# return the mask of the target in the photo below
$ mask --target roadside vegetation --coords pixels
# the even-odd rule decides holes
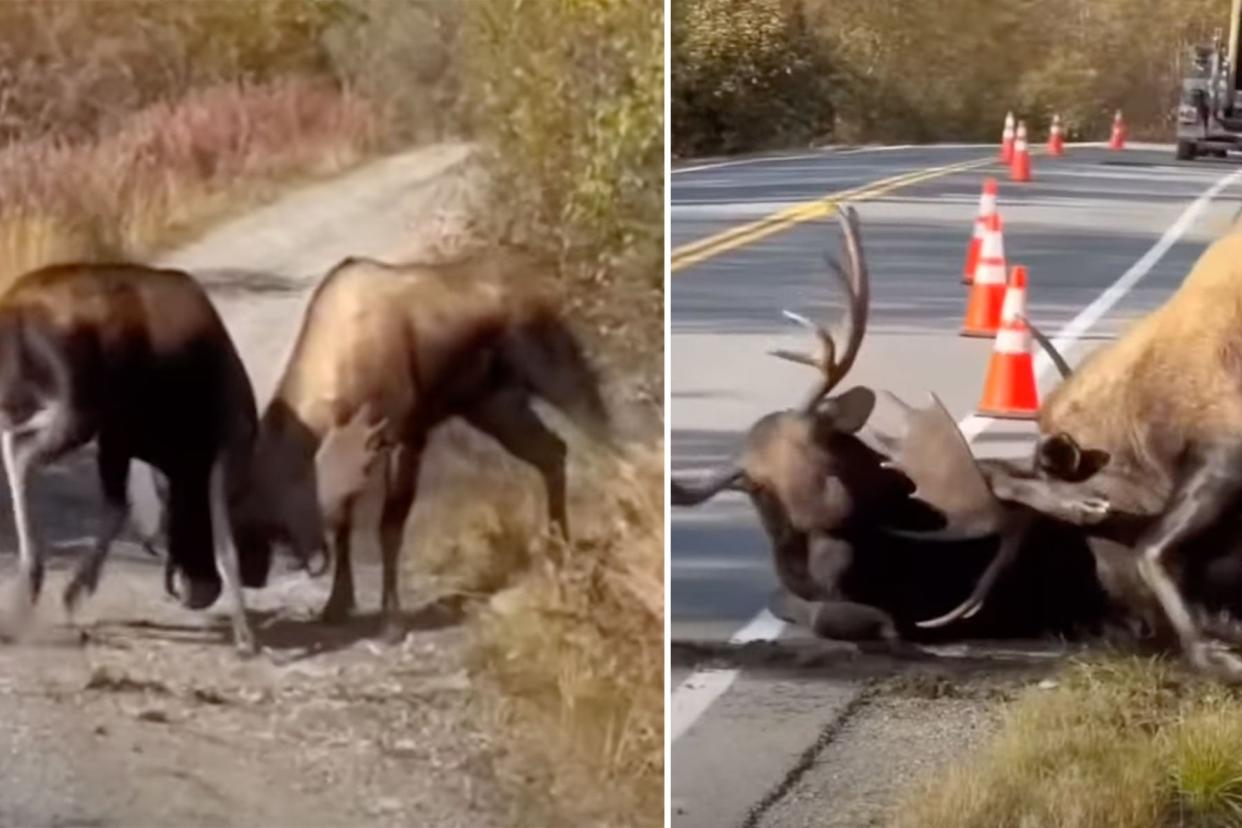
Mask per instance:
[[[682,157],[816,142],[997,140],[1006,110],[1013,109],[1040,136],[1057,111],[1072,135],[1104,141],[1114,110],[1123,109],[1133,138],[1168,140],[1187,48],[1228,26],[1229,0],[1018,0],[984,5],[970,0],[869,2],[865,0],[769,0],[739,4],[726,0],[673,0],[672,151]]]
[[[490,196],[484,200],[494,236],[536,248],[557,263],[552,278],[610,381],[622,380],[622,405],[634,406],[638,396],[657,409],[656,429],[615,453],[570,437],[570,545],[548,536],[540,480],[530,470],[457,431],[444,442],[439,478],[418,510],[429,517],[427,534],[414,532],[412,561],[448,591],[487,599],[472,616],[475,669],[495,691],[486,711],[513,755],[500,763],[500,775],[523,794],[527,824],[658,826],[663,822],[663,452],[658,423],[663,376],[663,20],[660,0],[525,3],[520,0],[480,0],[468,6],[463,24],[463,83],[468,129],[483,143]]]
[[[31,268],[56,261],[151,257],[226,215],[245,210],[297,184],[412,144],[454,137],[478,142],[481,151],[458,181],[485,239],[522,244],[547,254],[552,279],[606,375],[620,378],[626,405],[641,399],[659,421],[663,376],[663,4],[657,0],[548,0],[257,0],[247,3],[171,3],[154,0],[0,4],[0,286]],[[475,599],[466,618],[481,715],[491,721],[502,749],[495,772],[521,794],[533,824],[659,825],[663,815],[663,451],[656,429],[617,452],[574,444],[570,546],[546,536],[537,480],[476,437],[458,433],[443,443],[445,486],[424,483],[419,507],[433,531],[411,538],[414,560],[448,590]],[[471,465],[454,485],[451,472]]]
[[[1066,670],[1051,689],[1032,687],[1007,708],[999,732],[972,757],[915,787],[895,808],[894,828],[994,828],[998,826],[1056,825],[1065,828],[1169,828],[1173,826],[1242,826],[1242,694],[1154,659],[1118,658],[1077,664]]]
[[[399,42],[402,32],[390,27],[384,41],[361,42],[361,33],[377,31],[359,5],[335,0],[258,0],[252,3],[169,3],[150,0],[96,0],[90,3],[51,0],[39,3],[10,3],[0,10],[0,285],[39,265],[72,259],[145,258],[226,213],[249,207],[294,182],[338,172],[378,152],[411,140],[409,104],[430,100],[451,83],[439,74],[405,75],[403,86],[390,70],[388,93],[400,87],[407,95],[384,97],[359,52],[369,56]],[[452,128],[451,116],[424,117],[420,138]],[[413,20],[403,34],[421,31]]]
[[[504,236],[535,246],[557,258],[570,307],[591,321],[592,331],[603,335],[612,361],[623,360],[622,370],[635,369],[654,379],[663,375],[663,250],[664,80],[663,9],[660,0],[578,2],[559,0],[531,4],[514,0],[480,0],[466,5],[463,45],[468,128],[487,148],[495,192],[490,204],[504,213]]]

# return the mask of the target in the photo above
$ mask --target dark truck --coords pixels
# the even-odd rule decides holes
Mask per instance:
[[[1230,149],[1242,149],[1242,90],[1237,65],[1240,30],[1242,23],[1242,0],[1232,0],[1229,30],[1225,38],[1218,29],[1212,45],[1195,46],[1191,51],[1190,70],[1183,79],[1177,115],[1177,159],[1187,160],[1207,154],[1223,158]]]

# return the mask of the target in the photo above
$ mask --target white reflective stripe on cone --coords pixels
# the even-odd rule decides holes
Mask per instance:
[[[974,282],[981,285],[1004,285],[1006,281],[1004,259],[981,258],[977,265]]]
[[[1001,328],[997,334],[994,349],[994,353],[1005,354],[1029,354],[1030,342],[1029,332],[1024,328]]]

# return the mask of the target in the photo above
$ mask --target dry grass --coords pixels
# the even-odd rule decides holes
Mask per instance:
[[[1031,689],[1008,710],[1000,732],[979,755],[916,787],[898,807],[895,825],[923,828],[982,828],[1054,826],[1061,828],[1166,828],[1170,826],[1242,826],[1242,695],[1203,679],[1187,676],[1163,663],[1130,658],[1079,664],[1068,671],[1053,690]]]
[[[634,448],[617,458],[578,444],[572,446],[570,521],[574,541],[567,546],[546,536],[545,501],[536,475],[461,427],[439,437],[427,457],[424,493],[411,525],[416,547],[407,559],[443,590],[490,596],[471,617],[474,669],[494,691],[481,705],[511,756],[499,762],[499,774],[517,790],[529,811],[523,824],[661,825],[663,769],[663,453],[661,444]]]
[[[102,138],[69,145],[48,137],[0,149],[0,286],[35,266],[58,261],[120,257],[141,258],[226,210],[262,195],[272,184],[293,177],[333,173],[358,160],[372,146],[380,124],[364,102],[312,81],[290,80],[259,86],[226,85],[194,92],[174,103],[161,103],[133,115],[122,129]]]

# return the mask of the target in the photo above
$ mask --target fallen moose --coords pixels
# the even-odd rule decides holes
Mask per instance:
[[[821,636],[851,640],[904,637],[923,641],[956,636],[1016,637],[1098,630],[1109,618],[1110,605],[1095,574],[1088,538],[1076,525],[1101,518],[1102,504],[1093,498],[1042,503],[1045,512],[992,499],[974,461],[943,441],[966,443],[955,430],[921,434],[936,414],[905,408],[911,434],[897,442],[897,459],[868,444],[860,434],[876,405],[875,393],[860,386],[829,397],[851,368],[865,334],[869,297],[868,276],[854,210],[844,206],[839,213],[848,255],[848,272],[831,258],[827,262],[849,295],[849,335],[841,357],[829,332],[796,314],[787,314],[814,330],[822,350],[817,357],[780,351],[775,354],[821,370],[822,380],[802,408],[769,414],[750,427],[736,462],[698,483],[671,479],[673,505],[697,505],[725,490],[745,492],[758,512],[771,543],[775,568],[782,586],[770,604],[774,614],[811,627]],[[941,624],[919,625],[926,619],[948,613],[960,595],[992,572],[997,600],[946,632]],[[988,566],[1003,546],[1018,563],[1006,571]],[[936,492],[929,502],[926,487],[915,498],[911,475]],[[903,469],[889,468],[895,458]]]

